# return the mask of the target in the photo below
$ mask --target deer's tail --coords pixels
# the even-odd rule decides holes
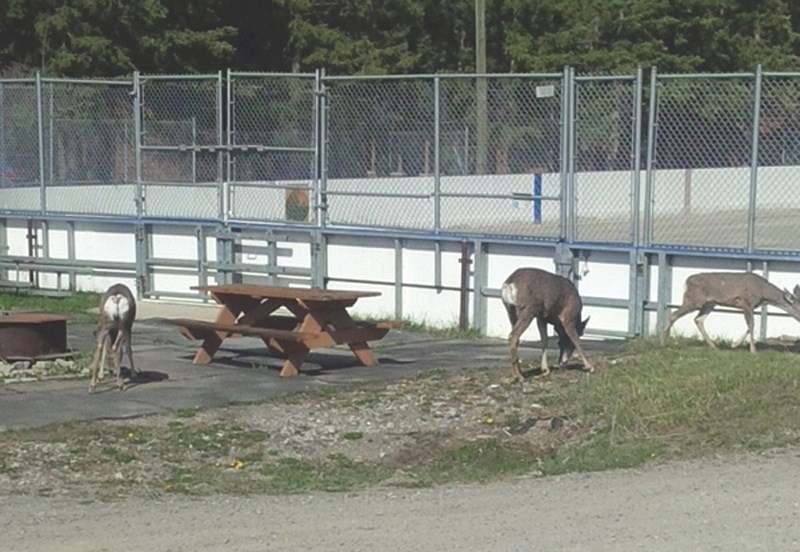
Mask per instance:
[[[512,326],[516,324],[518,317],[516,302],[516,296],[517,294],[516,285],[512,283],[507,282],[503,284],[501,291],[501,297],[509,318],[509,320]]]

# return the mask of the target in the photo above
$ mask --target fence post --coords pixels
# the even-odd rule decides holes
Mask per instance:
[[[560,211],[559,234],[559,240],[563,241],[567,239],[567,221],[568,213],[567,204],[568,200],[566,192],[568,185],[568,169],[569,159],[567,154],[568,146],[569,122],[568,109],[570,92],[569,75],[569,68],[565,66],[562,77],[561,92],[561,135],[560,146],[561,150],[560,155],[560,198],[559,205]]]
[[[441,114],[440,91],[441,81],[439,76],[435,76],[434,79],[434,230],[437,234],[441,231],[441,184],[440,161],[440,140]]]
[[[760,64],[756,67],[753,112],[753,120],[751,150],[750,184],[749,197],[747,229],[747,251],[752,253],[755,248],[755,223],[757,200],[758,160],[759,131],[760,123],[760,112],[762,77],[762,69]]]
[[[656,135],[655,128],[657,124],[657,70],[654,65],[651,69],[651,76],[648,123],[647,150],[645,184],[645,192],[644,207],[642,246],[650,246],[652,239],[652,225],[653,191],[654,179],[653,170],[655,151],[655,143]]]
[[[38,149],[39,176],[40,194],[40,211],[43,216],[46,212],[47,208],[46,203],[46,199],[44,155],[44,136],[43,113],[42,85],[41,74],[37,70],[35,79],[36,85],[37,115]]]
[[[138,71],[134,71],[133,76],[133,88],[132,92],[133,102],[134,146],[135,197],[134,201],[136,205],[136,214],[137,218],[141,218],[145,213],[145,205],[144,188],[142,182],[142,106],[140,75]]]

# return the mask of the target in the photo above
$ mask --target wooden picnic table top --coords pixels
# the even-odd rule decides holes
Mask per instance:
[[[360,298],[380,296],[381,292],[368,291],[333,290],[314,288],[297,288],[282,286],[273,286],[250,284],[227,284],[221,285],[192,286],[192,289],[212,294],[243,295],[258,298],[266,298],[289,299],[305,301],[331,302],[336,301],[352,301]]]

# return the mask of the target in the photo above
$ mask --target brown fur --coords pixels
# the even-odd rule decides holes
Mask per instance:
[[[509,344],[512,367],[512,377],[520,382],[523,378],[518,353],[519,339],[536,317],[542,344],[542,357],[541,366],[543,375],[549,373],[546,354],[548,340],[547,324],[554,325],[559,338],[559,363],[564,364],[575,349],[586,370],[592,373],[594,369],[583,352],[579,340],[589,320],[581,320],[582,302],[577,290],[572,282],[566,278],[536,268],[520,268],[513,272],[503,284],[503,299],[512,327],[509,337]]]
[[[747,331],[741,339],[734,343],[734,347],[740,345],[749,335],[751,352],[756,353],[754,334],[754,310],[763,304],[768,304],[782,309],[800,321],[800,286],[795,286],[793,293],[778,288],[759,275],[750,273],[707,272],[692,275],[687,278],[682,304],[671,315],[667,325],[661,334],[661,344],[665,345],[673,325],[679,318],[693,311],[699,311],[694,321],[708,346],[717,349],[716,344],[708,335],[704,327],[704,320],[716,306],[725,306],[742,310],[747,326]]]
[[[127,348],[130,368],[133,373],[139,373],[134,367],[131,344],[131,335],[133,323],[136,315],[136,303],[132,293],[128,287],[122,284],[114,284],[101,297],[99,319],[95,332],[96,346],[91,371],[90,392],[94,391],[98,381],[103,379],[107,355],[110,351],[115,373],[117,378],[117,386],[120,390],[124,389],[121,366],[123,348]],[[117,296],[122,297],[128,301],[129,309],[122,317],[111,317],[106,310],[106,305],[115,300]]]

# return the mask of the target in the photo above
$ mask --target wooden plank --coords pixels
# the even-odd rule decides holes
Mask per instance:
[[[304,342],[319,337],[319,333],[294,331],[237,324],[224,324],[188,319],[165,319],[164,322],[180,327],[196,339],[203,339],[215,333],[224,333],[259,337],[294,342]]]
[[[381,292],[366,292],[342,290],[334,290],[303,288],[295,288],[280,286],[266,286],[251,284],[230,284],[228,285],[194,286],[191,288],[202,292],[241,295],[247,295],[252,297],[288,299],[308,301],[352,301],[360,298],[380,296]]]

